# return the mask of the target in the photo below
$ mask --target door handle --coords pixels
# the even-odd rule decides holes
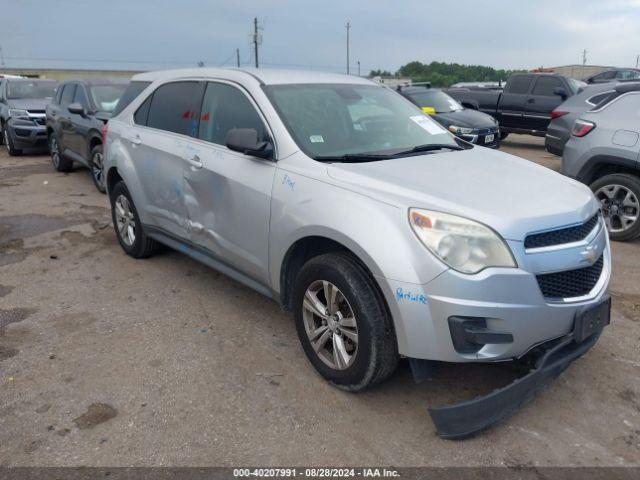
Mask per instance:
[[[142,141],[139,135],[133,135],[135,136],[129,138],[129,140],[132,144],[136,145],[140,145],[142,142]]]
[[[198,155],[194,155],[193,157],[187,159],[187,162],[193,166],[193,167],[198,168],[198,169],[203,167],[203,164],[201,160]]]
[[[535,99],[533,98],[529,98],[528,100],[527,98],[527,103],[535,103]]]

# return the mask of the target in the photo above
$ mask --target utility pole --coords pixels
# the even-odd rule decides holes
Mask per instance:
[[[358,69],[358,76],[361,76],[360,67],[360,62],[358,59],[357,63]]]
[[[0,46],[0,65],[3,66],[5,65],[3,53],[2,48],[2,46]]]
[[[582,65],[585,66],[586,64],[587,59],[586,57],[587,51],[585,48],[582,53]]]
[[[349,47],[349,31],[351,27],[350,23],[348,22],[347,21],[346,28],[346,41],[347,39],[346,48],[347,69],[347,75],[349,75],[350,71]]]
[[[237,67],[240,68],[240,59],[239,48],[236,48],[236,59]]]
[[[258,29],[258,21],[257,17],[255,18],[254,19],[254,25],[253,42],[254,46],[255,66],[257,68],[259,68],[258,51],[259,38]]]
[[[636,62],[636,68],[638,68],[640,59],[640,55],[637,55]]]

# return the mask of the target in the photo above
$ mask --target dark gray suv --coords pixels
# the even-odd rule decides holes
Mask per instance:
[[[102,129],[116,107],[129,82],[124,79],[101,78],[86,80],[70,80],[62,83],[55,98],[46,108],[46,133],[48,137],[53,166],[57,171],[71,171],[74,161],[90,168],[95,187],[101,192],[105,193],[105,188],[102,161],[103,151]]]
[[[46,147],[45,107],[56,93],[57,82],[52,80],[21,78],[2,78],[0,82],[0,144],[4,144],[11,156],[21,155],[24,148],[31,148]]]

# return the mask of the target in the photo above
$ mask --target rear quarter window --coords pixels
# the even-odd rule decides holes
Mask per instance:
[[[148,81],[131,81],[119,100],[115,108],[112,113],[112,117],[117,115],[123,110],[145,89],[152,83]]]

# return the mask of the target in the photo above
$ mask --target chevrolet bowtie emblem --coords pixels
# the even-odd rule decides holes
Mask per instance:
[[[583,255],[584,260],[591,264],[592,264],[596,261],[598,257],[598,253],[597,248],[595,245],[589,245],[585,250],[581,252],[582,257]]]

